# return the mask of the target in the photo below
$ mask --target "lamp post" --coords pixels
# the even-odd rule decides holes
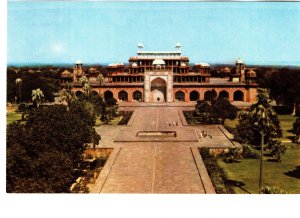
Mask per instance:
[[[262,184],[263,176],[263,153],[264,137],[264,133],[265,132],[261,131],[261,147],[260,162],[260,168],[259,183],[259,193],[261,193]]]

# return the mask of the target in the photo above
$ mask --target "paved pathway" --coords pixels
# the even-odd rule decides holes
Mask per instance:
[[[198,133],[207,126],[193,127],[182,125],[182,118],[180,115],[181,108],[164,106],[158,107],[133,107],[130,109],[135,111],[129,126],[101,126],[96,129],[102,138],[100,147],[114,147],[114,150],[97,180],[91,192],[96,193],[215,193],[198,150],[204,143],[210,146],[214,146],[217,142],[218,146],[223,147],[234,146],[225,134],[216,126],[211,126],[207,127],[215,137],[214,139],[200,139]],[[173,131],[177,133],[176,137],[169,136],[165,137],[160,136],[154,137],[137,137],[138,131]],[[169,121],[178,125],[172,126],[167,125]]]

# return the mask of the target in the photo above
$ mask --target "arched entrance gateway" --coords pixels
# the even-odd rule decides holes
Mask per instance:
[[[165,102],[166,100],[166,81],[159,77],[153,80],[152,80],[151,84],[150,101],[153,102]]]

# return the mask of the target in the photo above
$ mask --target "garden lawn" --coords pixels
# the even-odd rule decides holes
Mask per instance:
[[[290,145],[286,152],[283,156],[281,162],[267,162],[268,157],[265,157],[265,161],[263,163],[263,186],[275,186],[285,190],[289,193],[300,194],[300,179],[283,174],[294,169],[298,166],[300,166],[300,146],[291,144]],[[259,164],[259,159],[244,159],[239,163],[226,164],[223,160],[219,159],[217,164],[222,168],[223,168],[228,179],[238,181],[244,183],[244,186],[238,187],[233,187],[236,193],[240,193],[243,194],[247,193],[258,194]]]
[[[110,125],[118,125],[118,124],[121,120],[123,117],[124,116],[118,116],[116,117],[112,120],[111,121],[109,124]],[[103,125],[104,124],[100,119],[98,116],[96,119],[96,126]]]
[[[293,128],[293,124],[297,118],[296,116],[288,115],[278,115],[280,122],[281,127],[283,131],[283,135],[281,139],[284,140],[290,140],[294,135],[289,131]]]
[[[23,114],[14,112],[10,112],[6,114],[7,125],[8,125],[14,122],[15,121],[20,120],[22,119],[22,115]]]

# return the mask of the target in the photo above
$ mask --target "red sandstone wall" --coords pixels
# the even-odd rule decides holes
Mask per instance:
[[[232,88],[225,87],[223,88],[213,88],[218,94],[222,91],[227,91],[229,95],[229,101],[233,101],[234,93],[235,91],[239,90],[243,92],[244,96],[244,101],[251,103],[255,102],[256,100],[257,89],[255,88],[249,88],[247,89],[243,87],[236,87]],[[115,99],[118,99],[118,93],[123,90],[127,92],[128,94],[128,101],[131,102],[133,101],[133,92],[137,90],[141,92],[143,96],[144,94],[144,89],[141,87],[118,87],[114,88],[93,88],[93,92],[94,90],[100,94],[104,94],[104,92],[108,90],[112,92]],[[211,88],[207,87],[202,87],[200,88],[173,88],[173,92],[174,100],[175,102],[175,92],[180,91],[184,92],[185,96],[185,101],[188,102],[190,101],[190,92],[195,91],[199,92],[200,100],[204,100],[204,94],[206,91],[210,91],[213,89]],[[73,92],[79,91],[83,92],[81,88],[75,87],[77,88],[73,88]]]

